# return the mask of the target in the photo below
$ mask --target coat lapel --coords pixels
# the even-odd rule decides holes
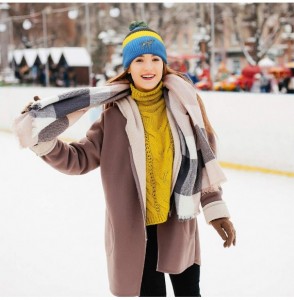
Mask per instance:
[[[144,211],[146,213],[146,161],[145,140],[144,129],[139,110],[134,100],[130,96],[116,102],[120,110],[127,121],[125,129],[128,137],[131,149],[132,155],[133,160],[136,171],[137,178],[139,183],[143,201]]]

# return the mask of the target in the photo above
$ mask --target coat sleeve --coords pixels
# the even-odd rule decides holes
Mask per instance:
[[[205,219],[208,224],[213,220],[226,217],[226,218],[230,218],[230,214],[226,204],[222,199],[222,188],[220,187],[216,187],[216,188],[208,192],[201,195],[201,204],[203,212]]]
[[[103,112],[100,120],[95,122],[86,133],[86,136],[77,142],[67,143],[60,140],[57,140],[52,150],[48,154],[41,156],[43,160],[57,170],[63,173],[71,175],[79,175],[84,174],[100,166],[100,162],[104,128],[103,129],[104,121]]]
[[[223,202],[222,196],[223,192],[221,186],[217,186],[212,188],[210,189],[212,190],[207,191],[201,195],[201,204],[204,216],[207,223],[209,223],[213,220],[225,217],[230,218],[230,214],[226,204],[224,200]],[[208,139],[211,146],[216,156],[216,143],[214,134],[210,133],[210,135],[208,132]]]

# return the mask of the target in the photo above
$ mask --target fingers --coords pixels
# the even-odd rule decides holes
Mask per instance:
[[[224,247],[229,247],[233,244],[234,246],[236,243],[236,232],[234,228],[232,223],[228,220],[226,220],[226,221],[221,224],[223,225],[221,225],[226,234],[227,237],[225,243],[224,242]]]
[[[215,229],[224,241],[225,241],[223,245],[225,247],[229,247],[232,245],[236,246],[236,232],[234,228],[233,223],[227,218],[222,218],[211,221],[211,223]]]
[[[21,112],[21,114],[23,114],[29,111],[29,108],[32,103],[32,101],[30,101],[23,109]]]
[[[33,103],[34,102],[30,101],[21,112],[21,114],[23,114],[29,111],[31,109],[29,109],[30,107]],[[40,100],[39,96],[34,96],[34,101],[36,101]]]
[[[227,240],[227,236],[224,231],[220,226],[214,228],[216,229],[216,230],[223,240],[226,241]]]
[[[234,229],[234,236],[233,245],[236,246],[236,231]]]

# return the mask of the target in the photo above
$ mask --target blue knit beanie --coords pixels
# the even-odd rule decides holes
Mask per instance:
[[[130,32],[125,38],[122,45],[123,47],[123,65],[124,69],[127,69],[135,58],[144,54],[152,54],[161,57],[164,62],[167,63],[167,56],[165,47],[162,39],[160,35],[156,32],[150,29],[147,24],[141,21],[133,21],[129,27]]]

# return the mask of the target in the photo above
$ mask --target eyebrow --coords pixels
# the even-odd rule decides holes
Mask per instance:
[[[153,57],[160,57],[158,55],[150,54],[145,54],[137,56],[137,58],[140,57],[144,57],[146,55],[151,55]]]

